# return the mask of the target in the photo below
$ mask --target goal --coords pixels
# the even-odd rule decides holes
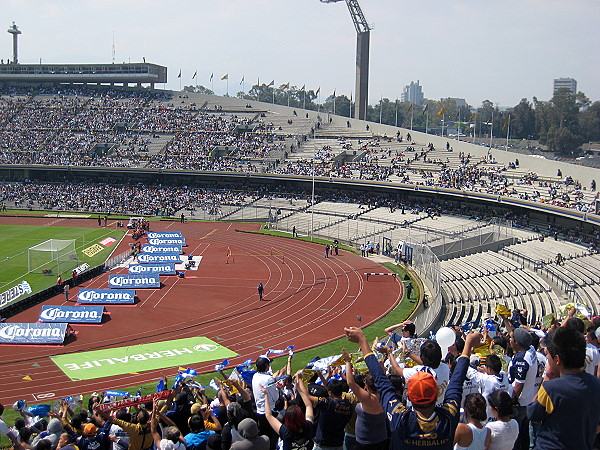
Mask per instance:
[[[75,247],[75,240],[65,240],[49,239],[28,249],[28,272],[33,273],[40,273],[49,275],[54,274],[59,274],[72,269],[78,265],[78,259]]]

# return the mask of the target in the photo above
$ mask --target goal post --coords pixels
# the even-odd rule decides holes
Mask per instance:
[[[59,274],[74,268],[78,265],[78,259],[75,244],[75,240],[67,240],[49,239],[28,249],[28,273],[55,274]]]

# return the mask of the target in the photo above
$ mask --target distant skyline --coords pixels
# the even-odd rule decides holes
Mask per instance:
[[[114,37],[115,62],[152,62],[169,67],[167,89],[179,90],[181,73],[181,86],[197,84],[211,88],[210,76],[214,73],[214,92],[223,96],[227,87],[221,76],[229,74],[229,94],[234,95],[243,88],[240,83],[243,77],[245,92],[258,82],[293,85],[315,90],[321,87],[321,102],[335,91],[339,95],[354,96],[356,34],[345,2],[325,4],[315,0],[242,0],[210,1],[172,0],[168,2],[150,0],[1,0],[0,9],[4,36],[0,41],[0,59],[12,59],[12,38],[6,31],[14,21],[22,32],[19,38],[19,63],[27,64],[46,63],[111,63]],[[359,0],[366,18],[374,27],[371,36],[369,104],[376,104],[382,96],[391,100],[400,99],[403,87],[419,79],[425,98],[437,100],[448,97],[465,98],[470,105],[478,106],[486,99],[505,107],[515,106],[522,98],[548,100],[552,97],[553,79],[563,77],[576,78],[578,88],[593,101],[600,100],[600,25],[600,0],[507,0],[501,1],[429,0],[416,4],[394,0]]]

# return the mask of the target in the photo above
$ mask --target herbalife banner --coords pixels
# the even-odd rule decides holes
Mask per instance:
[[[155,238],[165,239],[170,238],[182,238],[182,233],[178,231],[171,231],[167,232],[148,232],[146,236],[150,239]]]
[[[154,245],[144,244],[142,247],[142,252],[151,253],[173,253],[182,254],[183,252],[182,246],[180,244],[176,245],[177,244],[169,245]]]
[[[182,339],[150,343],[138,345],[99,350],[88,352],[50,356],[51,360],[73,381],[92,379],[144,371],[183,366],[187,367],[191,365],[203,362],[223,359],[236,356],[236,353],[205,337],[194,337]]]
[[[135,304],[135,290],[115,289],[80,289],[77,298],[77,302],[83,304]]]
[[[109,275],[109,283],[108,281],[109,288],[119,289],[138,288],[160,288],[160,282],[159,275],[123,274],[125,275]]]
[[[40,322],[65,323],[75,323],[94,324],[101,323],[104,310],[104,306],[80,306],[76,307],[72,306],[65,306],[43,305],[42,310],[38,319]]]
[[[62,344],[65,336],[67,325],[66,323],[0,323],[0,344]]]
[[[166,245],[176,245],[187,246],[186,242],[184,238],[148,238],[148,244],[153,245],[159,246]]]
[[[159,263],[157,264],[135,264],[129,266],[128,271],[131,274],[147,274],[170,275],[175,275],[175,263]]]
[[[144,252],[138,254],[137,259],[138,263],[143,264],[163,263],[168,262],[178,264],[183,262],[182,258],[179,253],[142,253]]]

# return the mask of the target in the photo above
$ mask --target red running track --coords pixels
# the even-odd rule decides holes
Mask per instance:
[[[178,278],[174,276],[161,276],[161,289],[137,289],[138,302],[134,307],[107,306],[111,318],[98,326],[73,325],[78,335],[62,347],[0,346],[0,401],[7,405],[21,398],[31,402],[50,400],[66,396],[133,386],[156,380],[163,374],[174,377],[176,369],[164,369],[84,381],[72,381],[49,359],[50,355],[81,352],[204,335],[241,355],[230,359],[231,364],[238,364],[249,358],[255,358],[267,348],[281,348],[294,343],[296,351],[304,350],[341,337],[343,326],[358,325],[357,316],[361,316],[363,326],[378,320],[396,306],[402,295],[402,284],[391,276],[365,282],[363,272],[388,272],[385,268],[365,258],[347,252],[325,259],[324,246],[295,240],[240,232],[235,229],[257,230],[260,225],[244,223],[152,222],[152,231],[182,231],[187,243],[186,254],[203,256],[198,271],[188,271],[187,275],[198,278]],[[23,223],[69,226],[97,226],[96,220],[76,219],[43,219],[3,218],[0,223]],[[106,288],[108,277],[107,273],[71,290],[71,298],[75,298],[78,288]],[[10,318],[7,322],[36,322],[42,305]],[[193,366],[198,372],[214,371],[215,360]],[[127,235],[114,253],[124,251],[133,240]],[[258,300],[257,287],[259,280],[265,285],[264,302]],[[64,295],[59,295],[45,303],[50,304],[64,304]],[[226,263],[227,248],[233,253],[235,262]],[[116,269],[110,273],[126,272],[126,269]]]

